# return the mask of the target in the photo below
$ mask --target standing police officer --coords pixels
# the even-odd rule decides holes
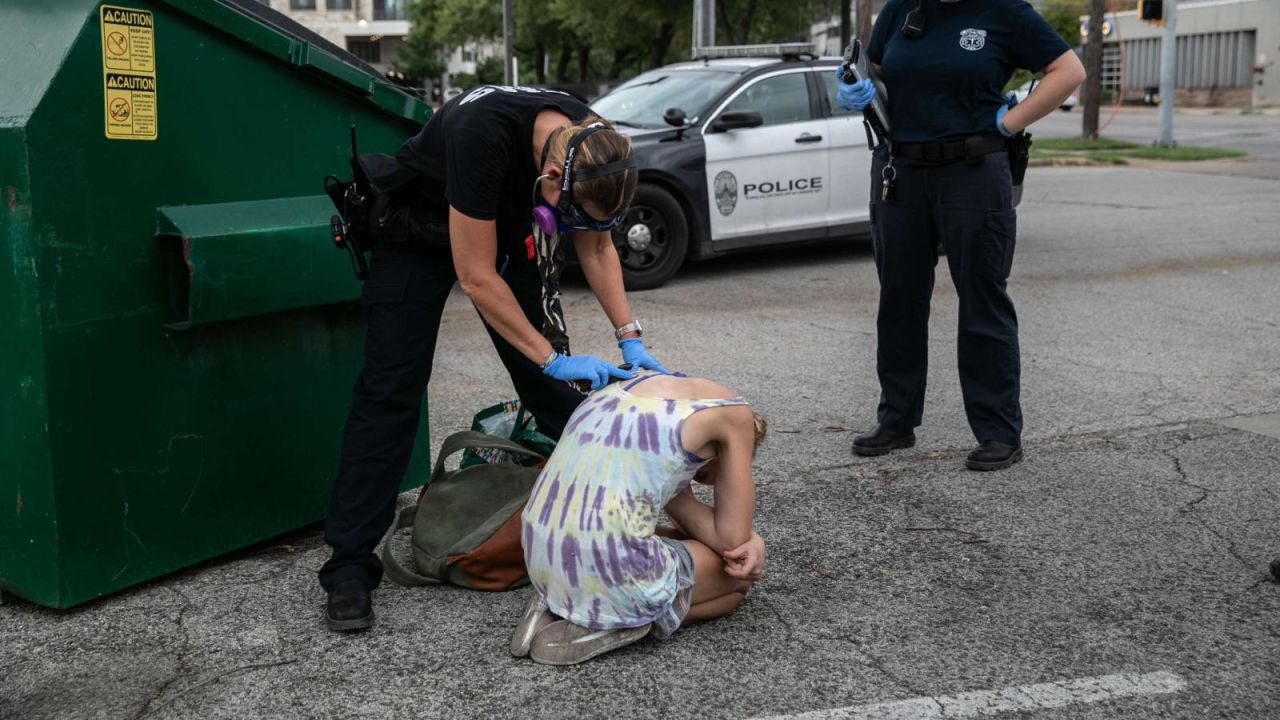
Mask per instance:
[[[1006,140],[1058,107],[1085,78],[1079,58],[1025,0],[889,0],[877,19],[865,54],[878,68],[885,90],[891,140],[876,149],[872,167],[871,215],[875,261],[881,285],[877,325],[877,370],[881,388],[877,426],[854,439],[853,452],[871,457],[915,445],[914,427],[921,425],[926,383],[928,318],[940,243],[959,297],[958,363],[966,414],[979,446],[967,457],[967,467],[978,470],[1004,469],[1021,459],[1020,362],[1015,309],[1006,289],[1014,251],[1016,221]],[[1017,67],[1045,72],[1043,80],[1024,102],[1008,108],[1001,91]],[[867,79],[841,84],[836,103],[849,110],[863,110],[875,96],[875,86]]]
[[[588,107],[563,92],[485,85],[450,101],[395,155],[400,163],[420,176],[413,203],[434,225],[447,226],[447,237],[430,242],[400,237],[375,245],[362,299],[368,323],[363,369],[355,387],[324,535],[334,552],[318,574],[327,595],[328,626],[339,631],[364,629],[373,623],[371,591],[380,582],[383,567],[373,551],[392,519],[396,495],[411,456],[423,395],[427,387],[443,308],[453,286],[458,283],[476,308],[522,402],[536,420],[540,431],[556,439],[584,395],[565,381],[585,381],[597,389],[612,378],[632,375],[592,355],[569,355],[554,288],[544,291],[548,263],[558,266],[559,256],[539,259],[541,242],[558,232],[570,234],[584,275],[614,327],[624,361],[637,368],[664,370],[644,348],[625,296],[620,265],[610,232],[627,213],[638,179],[630,140],[591,115]]]

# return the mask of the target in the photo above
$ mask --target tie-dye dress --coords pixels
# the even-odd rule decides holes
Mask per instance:
[[[594,629],[637,627],[663,619],[677,598],[680,560],[675,549],[653,533],[666,504],[687,486],[704,460],[684,449],[681,439],[682,422],[700,410],[747,403],[741,398],[717,399],[668,399],[633,395],[629,390],[653,374],[632,381],[612,384],[592,394],[573,413],[555,450],[538,479],[522,517],[522,540],[530,581],[543,595],[552,612],[576,624]]]

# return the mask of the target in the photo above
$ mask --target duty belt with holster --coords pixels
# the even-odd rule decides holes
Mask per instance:
[[[997,134],[985,134],[944,141],[934,141],[913,143],[905,142],[891,142],[890,149],[892,155],[917,161],[932,162],[949,162],[964,160],[967,164],[975,166],[981,164],[985,155],[1007,150],[1007,139]]]
[[[953,140],[912,143],[891,141],[887,142],[889,153],[889,162],[882,171],[882,199],[889,202],[892,198],[896,169],[893,164],[894,158],[903,157],[918,161],[943,163],[962,160],[971,166],[981,165],[985,155],[1006,151],[1010,167],[1013,187],[1021,186],[1028,165],[1031,134],[1024,131],[1009,138],[996,134],[977,135]]]

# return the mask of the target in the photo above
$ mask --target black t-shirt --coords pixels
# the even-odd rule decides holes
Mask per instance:
[[[1039,72],[1069,49],[1068,45],[1025,0],[960,0],[956,2],[925,0],[926,26],[923,38],[907,38],[900,32],[908,13],[916,7],[918,0],[889,0],[877,18],[867,48],[867,58],[878,65],[888,98],[887,108],[893,140],[900,142],[923,142],[996,132],[994,122],[1005,85],[1017,67]]]
[[[468,216],[482,220],[496,220],[499,251],[509,254],[523,254],[523,244],[532,227],[533,185],[539,170],[535,163],[532,134],[536,116],[544,109],[558,110],[576,123],[591,114],[588,107],[564,92],[523,87],[481,86],[455,98],[438,110],[418,134],[404,143],[395,155],[400,162],[421,174],[419,187],[431,213],[446,218],[449,205]]]

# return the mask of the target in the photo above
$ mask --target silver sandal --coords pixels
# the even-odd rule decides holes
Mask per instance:
[[[557,620],[535,635],[530,650],[530,655],[536,663],[551,665],[570,665],[580,663],[637,641],[649,634],[652,624],[634,628],[623,628],[611,630],[594,630],[562,620]]]
[[[536,588],[532,593],[528,605],[516,627],[510,643],[510,653],[515,657],[524,657],[530,654],[530,648],[535,636],[557,618],[550,611],[543,595]]]

